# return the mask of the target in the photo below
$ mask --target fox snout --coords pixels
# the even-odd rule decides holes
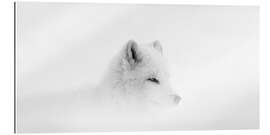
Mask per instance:
[[[177,103],[178,105],[181,100],[181,97],[178,95],[175,94],[170,96],[172,96],[173,103],[177,105]]]

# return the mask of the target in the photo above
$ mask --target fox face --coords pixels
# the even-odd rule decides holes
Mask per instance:
[[[115,92],[119,94],[112,94],[125,99],[129,102],[134,102],[151,105],[160,106],[168,106],[177,105],[181,98],[172,89],[169,82],[169,73],[167,67],[167,62],[163,55],[162,47],[159,41],[155,41],[151,43],[147,44],[139,45],[135,41],[131,40],[126,43],[118,56],[114,60],[111,64],[109,71],[103,84],[105,83],[110,92],[108,93]]]

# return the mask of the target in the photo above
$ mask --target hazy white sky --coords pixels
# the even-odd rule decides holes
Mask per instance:
[[[259,36],[258,32],[259,26],[259,8],[248,6],[213,6],[161,5],[90,4],[36,3],[18,3],[17,8],[17,58],[18,88],[17,93],[19,99],[33,96],[37,94],[58,92],[68,89],[75,89],[83,85],[95,84],[102,75],[110,60],[129,39],[133,39],[140,43],[145,43],[159,40],[163,46],[164,54],[169,60],[172,85],[180,94],[183,99],[176,114],[171,116],[168,121],[161,124],[166,124],[175,129],[224,129],[257,128],[259,121],[258,103],[259,83]],[[161,126],[157,123],[156,127]]]

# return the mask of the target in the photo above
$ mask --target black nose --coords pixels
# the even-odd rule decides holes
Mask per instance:
[[[181,98],[180,96],[176,95],[175,94],[173,101],[174,99],[174,103],[177,104],[180,102]]]

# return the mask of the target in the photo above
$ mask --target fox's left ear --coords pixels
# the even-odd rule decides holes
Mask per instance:
[[[131,67],[135,67],[136,65],[142,61],[142,57],[137,44],[134,40],[129,40],[127,44],[126,43],[125,53],[126,59],[129,64]]]
[[[160,52],[162,54],[163,51],[161,43],[157,40],[153,42],[153,48],[154,48]]]

